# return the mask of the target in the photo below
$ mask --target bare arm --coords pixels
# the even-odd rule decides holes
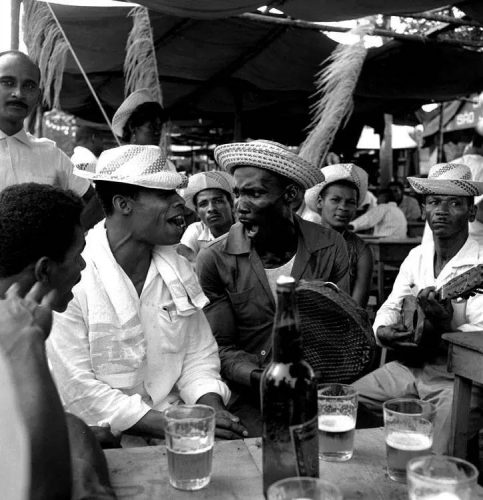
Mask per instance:
[[[372,253],[369,247],[366,247],[363,251],[357,263],[357,273],[356,278],[351,295],[358,305],[364,308],[367,306],[371,283],[373,267],[373,258]]]

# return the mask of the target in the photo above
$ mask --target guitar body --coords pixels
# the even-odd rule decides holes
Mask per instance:
[[[413,332],[412,342],[419,345],[422,339],[424,328],[425,315],[418,303],[417,298],[413,295],[406,295],[403,299],[401,314],[401,320],[407,331]]]

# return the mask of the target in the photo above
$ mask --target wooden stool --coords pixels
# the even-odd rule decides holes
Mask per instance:
[[[470,407],[471,390],[473,382],[483,384],[483,331],[476,332],[458,332],[445,334],[441,337],[449,343],[448,360],[448,371],[455,374],[451,427],[450,454],[466,460],[468,435],[468,419]]]

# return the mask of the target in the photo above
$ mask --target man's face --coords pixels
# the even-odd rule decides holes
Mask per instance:
[[[133,143],[139,145],[156,145],[156,146],[160,144],[162,129],[163,124],[160,118],[155,118],[154,120],[145,122],[145,123],[139,126],[134,128],[133,133]]]
[[[237,213],[237,218],[244,226],[251,236],[255,235],[259,228],[265,228],[285,217],[286,208],[283,202],[282,198],[285,191],[278,177],[265,170],[254,167],[239,167],[234,171],[235,187],[234,192],[237,199],[235,204]]]
[[[317,207],[321,213],[322,221],[326,223],[331,227],[337,229],[342,229],[346,227],[355,216],[357,209],[357,204],[358,194],[356,189],[345,185],[333,184],[328,186],[318,198]]]
[[[400,186],[396,185],[390,185],[389,188],[393,195],[395,202],[398,204],[402,201],[403,197],[403,192]]]
[[[21,129],[24,120],[31,112],[38,102],[40,93],[39,84],[39,72],[37,67],[32,63],[23,57],[12,54],[8,54],[0,57],[0,128],[8,133],[11,127]]]
[[[432,231],[434,236],[446,239],[454,237],[460,233],[468,230],[468,222],[474,221],[476,210],[476,206],[468,204],[467,197],[447,195],[427,195],[424,206],[425,216]]]
[[[174,191],[169,191],[153,189],[145,189],[139,193],[137,199],[131,201],[133,210],[131,223],[133,234],[137,240],[151,246],[158,245],[173,245],[179,242],[186,226],[184,216],[184,200]]]
[[[74,234],[74,240],[72,244],[69,248],[62,262],[52,261],[51,271],[49,277],[49,283],[51,287],[57,291],[57,294],[53,309],[58,312],[62,312],[66,310],[68,303],[73,299],[72,288],[81,280],[81,272],[86,266],[85,262],[81,255],[85,245],[84,233],[81,226],[76,226]]]
[[[220,235],[225,233],[233,223],[233,218],[232,207],[225,192],[220,189],[205,189],[198,193],[196,197],[196,211],[201,220],[210,230],[214,236]]]

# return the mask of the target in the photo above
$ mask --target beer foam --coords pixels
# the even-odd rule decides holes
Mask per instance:
[[[351,416],[343,415],[319,415],[318,420],[318,426],[319,430],[327,432],[344,432],[349,431],[355,428],[355,420]]]
[[[432,445],[432,437],[419,433],[409,432],[396,431],[389,433],[386,437],[386,444],[396,449],[408,451],[417,451],[429,449]]]

